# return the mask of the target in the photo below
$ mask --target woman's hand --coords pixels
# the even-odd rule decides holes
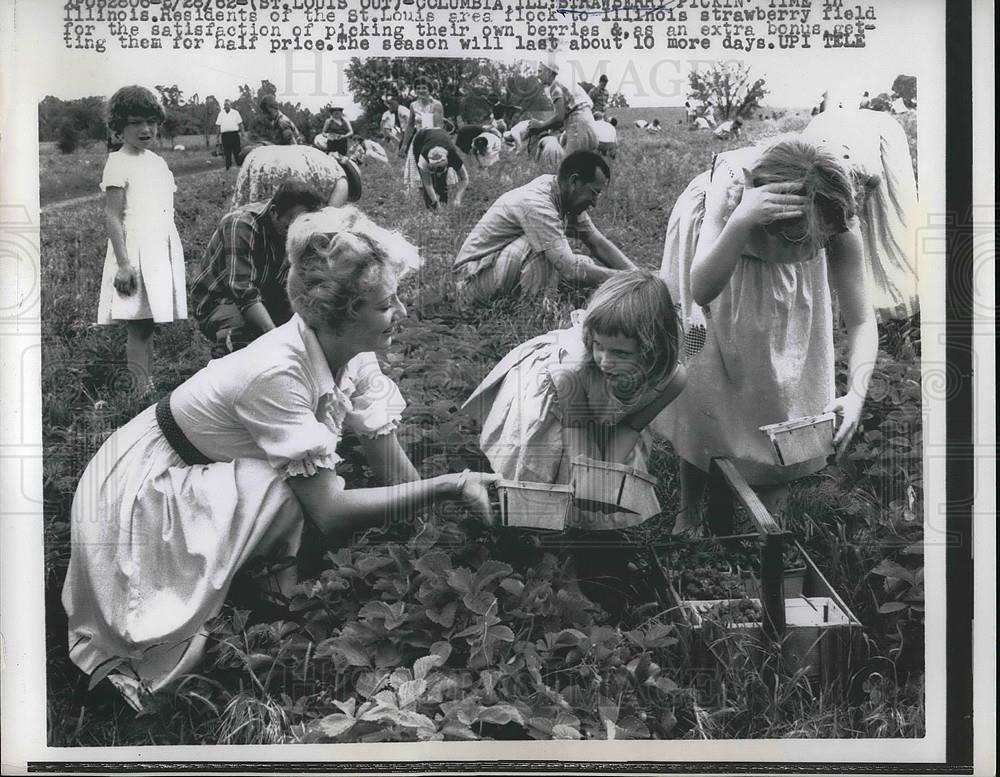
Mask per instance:
[[[116,291],[123,296],[130,296],[137,291],[137,277],[135,269],[131,263],[127,263],[119,266],[113,284]]]
[[[750,172],[744,168],[743,189],[739,203],[733,213],[733,217],[742,219],[752,224],[766,225],[773,222],[802,217],[809,202],[807,197],[794,193],[801,189],[801,184],[796,182],[773,183],[754,188]]]
[[[494,483],[501,479],[501,475],[492,473],[472,472],[467,470],[456,476],[457,497],[466,509],[487,526],[493,526],[493,517],[488,492],[486,486],[490,483]]]
[[[825,408],[823,412],[834,412],[837,416],[839,422],[836,429],[833,442],[838,459],[843,456],[860,422],[864,400],[854,392],[849,393],[836,399]]]

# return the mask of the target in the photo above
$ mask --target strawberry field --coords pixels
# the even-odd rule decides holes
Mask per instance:
[[[266,599],[252,579],[275,571],[264,565],[245,570],[224,611],[209,625],[211,647],[202,665],[140,718],[99,677],[84,678],[67,658],[66,620],[58,599],[69,554],[69,508],[80,471],[110,432],[143,408],[126,390],[123,329],[93,327],[105,241],[102,202],[95,200],[42,211],[45,524],[49,741],[55,746],[527,739],[866,737],[923,736],[923,597],[920,337],[917,320],[881,325],[879,360],[860,432],[844,461],[794,485],[788,517],[790,529],[865,627],[865,652],[836,694],[793,671],[771,682],[751,669],[699,663],[690,633],[677,624],[658,587],[650,550],[665,556],[677,500],[676,461],[664,443],[649,463],[664,513],[608,542],[585,534],[542,537],[506,529],[486,529],[445,508],[359,536],[349,547],[324,547],[318,533],[307,535],[298,563],[300,583],[290,600]],[[424,268],[401,286],[410,317],[382,360],[409,403],[399,437],[423,476],[487,466],[477,447],[477,429],[458,408],[487,371],[516,343],[566,323],[585,297],[568,291],[526,307],[508,303],[471,311],[456,306],[450,262],[471,227],[496,196],[539,173],[531,163],[507,158],[489,170],[475,170],[464,209],[427,213],[401,191],[399,164],[366,167],[362,208],[379,223],[399,229],[422,248]],[[640,265],[658,269],[667,219],[676,196],[726,143],[682,129],[677,112],[659,111],[667,131],[650,137],[630,127],[635,110],[621,112],[621,148],[611,182],[592,215],[599,228]],[[236,171],[213,170],[178,178],[176,217],[191,275],[232,191]],[[157,385],[166,392],[208,362],[208,345],[190,321],[158,328],[155,338]],[[750,551],[746,561],[691,558],[680,582],[692,599],[740,599],[738,565],[754,563]],[[355,487],[371,482],[355,441],[346,439],[341,474]],[[751,138],[801,127],[805,117],[749,125]],[[753,605],[739,604],[719,618],[752,617]],[[101,166],[90,164],[95,188]]]

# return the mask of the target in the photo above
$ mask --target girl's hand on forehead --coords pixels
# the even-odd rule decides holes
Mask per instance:
[[[808,198],[795,192],[801,191],[802,184],[798,182],[773,183],[755,187],[750,172],[744,168],[744,181],[739,203],[734,212],[734,216],[745,218],[752,223],[762,225],[774,222],[804,217],[810,202]]]

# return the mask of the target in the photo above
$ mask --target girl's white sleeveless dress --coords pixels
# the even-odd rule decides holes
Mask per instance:
[[[161,323],[187,318],[187,297],[182,243],[174,222],[173,196],[176,187],[173,175],[162,158],[148,150],[135,154],[120,150],[109,154],[100,184],[103,192],[109,187],[119,187],[125,190],[125,210],[123,216],[126,249],[129,259],[136,271],[137,291],[127,296],[118,293],[113,287],[118,265],[110,240],[107,245],[101,285],[97,319],[97,324],[109,324],[114,321],[149,319]]]

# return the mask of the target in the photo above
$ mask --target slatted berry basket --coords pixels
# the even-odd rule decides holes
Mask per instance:
[[[819,458],[824,458],[834,453],[833,439],[836,415],[832,412],[820,415],[805,417],[759,427],[760,431],[768,437],[774,449],[777,463],[782,466],[788,466]]]
[[[589,526],[586,528],[622,528],[626,526],[636,525],[662,512],[655,493],[656,477],[638,468],[577,456],[572,460],[572,479],[577,505],[588,517],[590,522],[599,521],[601,514],[607,516],[607,526]]]
[[[546,484],[523,481],[501,480],[496,483],[499,498],[501,519],[503,526],[560,531],[565,528],[572,504],[573,490],[571,486],[562,484]]]
[[[786,634],[781,646],[788,673],[803,671],[806,676],[818,678],[843,660],[843,648],[853,629],[860,628],[861,624],[851,612],[842,608],[834,598],[825,596],[785,599]],[[761,614],[760,599],[744,600],[716,600],[682,601],[693,629],[705,630],[709,621],[714,628],[743,639],[749,639],[759,643],[763,632],[762,620],[732,618],[723,613],[734,611],[748,603]],[[719,660],[731,667],[737,657],[749,655],[743,647],[716,638],[709,647]]]

